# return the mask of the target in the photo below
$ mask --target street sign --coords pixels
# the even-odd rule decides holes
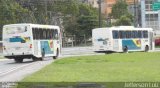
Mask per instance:
[[[154,2],[152,5],[152,10],[155,11],[160,10],[160,2]]]

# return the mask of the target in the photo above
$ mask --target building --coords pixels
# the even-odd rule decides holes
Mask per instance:
[[[159,36],[160,34],[160,4],[160,0],[141,0],[141,19],[142,23],[141,21],[142,27],[149,27],[153,28],[156,34],[154,35]],[[159,8],[154,8],[152,7],[154,3],[159,3],[159,4],[156,5],[159,5],[154,7],[157,7],[159,6]]]
[[[98,8],[98,4],[97,0],[79,0],[79,2],[84,3],[85,3],[96,8]]]
[[[142,27],[146,27],[153,28],[154,32],[155,47],[155,48],[159,48],[160,46],[160,0],[141,0],[141,21]]]
[[[104,15],[108,16],[108,14],[110,14],[112,10],[112,6],[116,3],[116,0],[104,0],[101,5],[102,7],[102,11],[101,11]]]

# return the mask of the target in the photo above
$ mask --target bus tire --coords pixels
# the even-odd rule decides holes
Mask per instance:
[[[38,58],[34,56],[32,58],[33,61],[38,61]]]
[[[149,50],[149,46],[147,44],[145,47],[145,52],[148,52]]]
[[[53,56],[53,59],[57,59],[59,55],[59,49],[57,49],[56,54],[56,56]]]
[[[123,47],[123,52],[126,53],[128,52],[128,47],[126,46]]]
[[[22,63],[23,62],[23,58],[14,58],[15,62],[18,63]]]

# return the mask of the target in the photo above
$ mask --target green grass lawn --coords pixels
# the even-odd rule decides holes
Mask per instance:
[[[76,57],[70,57],[56,60],[56,61],[37,72],[23,79],[22,82],[155,82],[160,81],[160,52],[151,52],[147,53],[143,52],[135,52],[133,53],[116,53],[105,55],[86,56]]]

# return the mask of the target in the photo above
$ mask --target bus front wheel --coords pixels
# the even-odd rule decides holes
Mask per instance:
[[[53,59],[57,59],[59,55],[59,49],[57,49],[56,54],[56,56],[53,56]]]
[[[149,46],[147,44],[145,47],[145,52],[148,52],[149,50]]]

